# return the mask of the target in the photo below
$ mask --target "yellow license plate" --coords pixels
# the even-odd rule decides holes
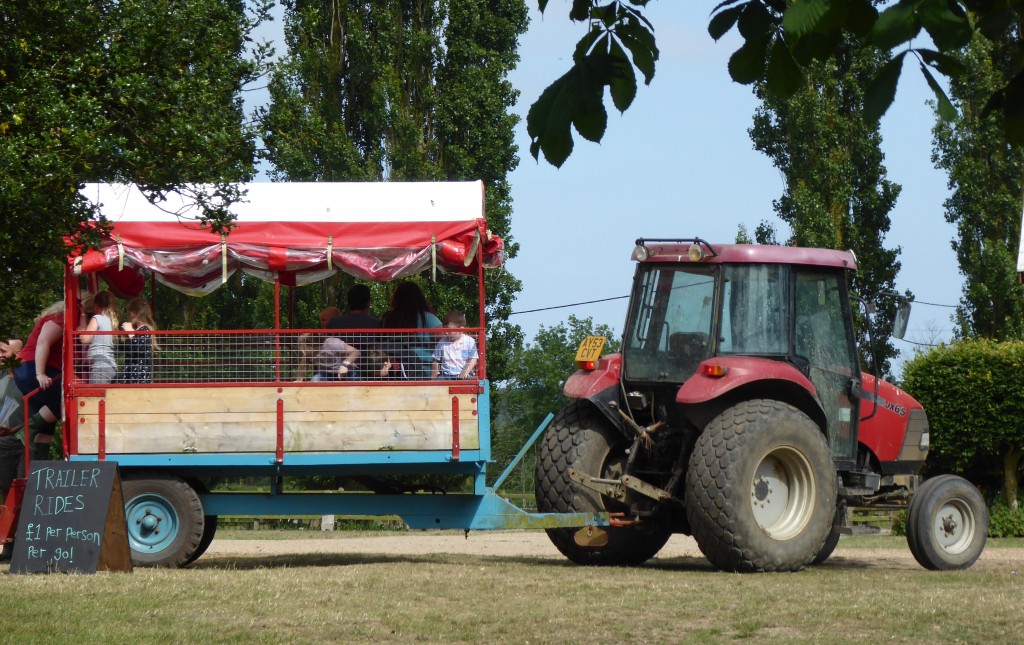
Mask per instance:
[[[596,361],[600,359],[602,351],[607,339],[603,336],[587,336],[581,343],[578,349],[575,361],[582,362]]]

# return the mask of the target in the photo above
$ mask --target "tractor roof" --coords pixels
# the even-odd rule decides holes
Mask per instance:
[[[850,270],[856,270],[856,258],[852,252],[831,249],[785,246],[736,244],[711,244],[699,238],[677,239],[648,239],[640,238],[631,258],[635,261],[661,263],[741,264],[784,264],[838,268]]]

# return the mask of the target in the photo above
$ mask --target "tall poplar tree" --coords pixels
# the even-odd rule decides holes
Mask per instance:
[[[506,78],[518,61],[517,40],[529,24],[524,0],[374,0],[357,2],[342,0],[285,0],[285,37],[288,54],[270,79],[270,105],[260,114],[265,130],[266,153],[275,179],[315,181],[360,180],[483,180],[486,187],[486,208],[490,230],[504,238],[509,258],[517,251],[510,235],[511,196],[508,175],[519,162],[512,132],[518,118],[510,112],[518,94]],[[489,320],[488,370],[494,381],[504,376],[511,347],[521,342],[521,331],[505,322],[520,283],[505,270],[488,273],[486,307]],[[441,275],[437,283],[421,282],[435,309],[458,308],[471,313],[480,309],[475,282]],[[374,286],[374,302],[379,310],[386,301],[385,286]],[[351,281],[346,275],[336,289],[338,298]]]
[[[1015,268],[1021,230],[1023,153],[1020,148],[1012,146],[1003,138],[1004,116],[999,110],[986,111],[987,98],[1020,68],[1014,52],[1019,46],[1019,32],[1006,33],[1002,43],[976,37],[958,58],[971,74],[950,79],[950,91],[960,116],[950,122],[939,120],[934,128],[933,160],[936,167],[946,171],[951,194],[944,204],[946,220],[957,227],[957,237],[952,242],[960,269],[965,279],[962,296],[956,314],[956,335],[962,338],[982,338],[1004,340],[1024,338],[1024,288],[1018,282]]]
[[[887,179],[878,127],[866,123],[863,117],[865,85],[888,60],[888,55],[872,47],[854,47],[846,42],[831,59],[808,66],[808,83],[784,101],[757,86],[756,93],[763,103],[756,111],[750,134],[756,149],[769,156],[786,181],[783,195],[773,203],[776,215],[792,230],[785,244],[851,250],[857,255],[858,267],[852,281],[853,293],[870,298],[893,290],[899,267],[899,247],[888,249],[883,243],[890,228],[890,214],[901,188]],[[871,329],[877,351],[873,354],[866,343],[861,343],[862,366],[887,374],[891,359],[898,354],[890,339],[893,315],[874,316]],[[756,234],[759,242],[767,243],[776,237],[772,226],[761,223]],[[879,305],[892,305],[892,298],[880,298]]]

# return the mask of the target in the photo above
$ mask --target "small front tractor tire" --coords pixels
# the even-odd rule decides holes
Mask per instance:
[[[627,509],[597,493],[579,486],[568,478],[569,469],[608,479],[620,479],[629,442],[586,402],[573,402],[556,415],[538,449],[535,485],[535,492],[538,508],[542,512],[568,512],[623,511]],[[664,546],[672,533],[668,528],[656,523],[647,523],[639,526],[601,528],[607,533],[607,543],[600,546],[580,546],[575,539],[576,529],[548,529],[547,534],[557,549],[571,561],[584,565],[639,565],[651,558]]]
[[[951,475],[942,475],[925,481],[911,498],[907,513],[907,541],[911,551],[917,561],[924,567],[931,570],[958,570],[970,568],[980,556],[985,546],[989,522],[988,513],[983,497],[974,485],[963,478]]]
[[[796,571],[809,564],[821,553],[833,527],[837,500],[837,478],[829,447],[819,427],[806,415],[791,405],[776,400],[748,400],[729,408],[709,423],[700,437],[691,456],[686,485],[687,516],[698,546],[711,563],[721,570],[743,572],[766,571]]]

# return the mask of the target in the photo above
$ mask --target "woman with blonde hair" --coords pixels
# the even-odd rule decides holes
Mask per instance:
[[[112,332],[118,325],[115,296],[109,291],[104,290],[94,294],[92,306],[92,316],[87,322],[84,311],[80,323],[79,330],[91,333],[82,334],[79,338],[83,346],[87,347],[87,362],[89,366],[88,379],[90,383],[111,383],[116,375],[117,367],[114,355],[114,335],[98,334],[94,332]]]
[[[134,332],[150,332],[157,329],[149,303],[143,298],[137,297],[128,302],[127,311],[129,320],[122,323],[121,329],[129,333],[124,343],[124,362],[118,379],[120,383],[149,383],[153,381],[153,354],[158,348],[156,337],[150,334],[146,335],[141,335]]]
[[[37,459],[48,459],[50,452],[50,446],[61,406],[62,389],[61,385],[65,303],[62,299],[44,309],[35,321],[31,332],[17,358],[22,362],[15,372],[15,381],[22,394],[26,395],[38,388],[39,392],[30,398],[28,403],[32,416],[29,421],[29,429],[32,436],[32,458]]]

